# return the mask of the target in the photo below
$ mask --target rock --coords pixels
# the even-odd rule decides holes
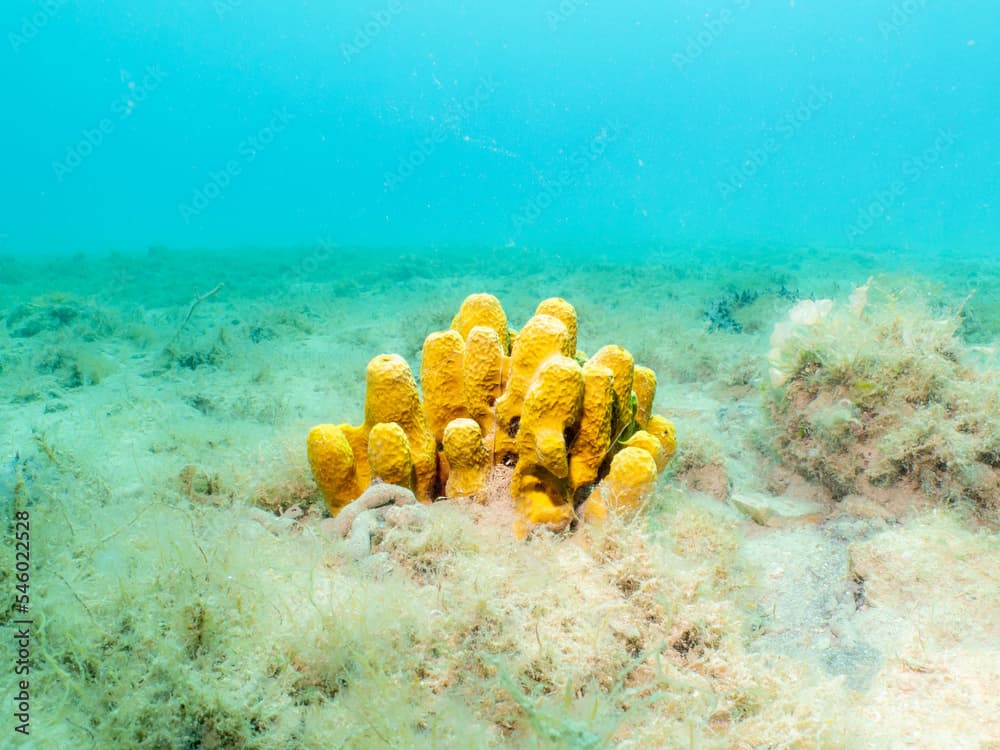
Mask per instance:
[[[824,506],[816,502],[788,496],[772,496],[759,493],[733,494],[730,501],[735,507],[760,525],[778,528],[817,523],[821,520],[825,512]]]
[[[842,500],[842,508],[844,512],[859,518],[879,518],[888,520],[893,518],[893,513],[889,510],[875,501],[862,495],[854,494],[845,496]]]
[[[724,465],[710,464],[691,469],[682,474],[682,478],[691,490],[707,494],[719,500],[724,500],[728,496],[730,481]]]

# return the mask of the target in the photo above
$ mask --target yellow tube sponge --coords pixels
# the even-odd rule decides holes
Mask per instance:
[[[515,452],[515,438],[519,429],[524,398],[539,366],[548,358],[557,354],[568,356],[572,354],[572,350],[568,350],[569,334],[564,323],[549,315],[536,315],[530,319],[518,334],[511,353],[509,376],[503,393],[496,402],[495,413],[498,427],[495,442],[495,460],[504,461]]]
[[[461,335],[455,329],[430,334],[425,340],[422,352],[421,383],[424,399],[424,409],[429,429],[437,443],[441,443],[446,425],[454,419],[468,416],[464,398],[463,377],[463,363],[465,344]]]
[[[587,362],[582,369],[583,388],[582,415],[578,431],[571,447],[570,466],[570,484],[574,491],[595,481],[611,443],[613,393],[612,389],[613,375],[610,369],[593,362]]]
[[[632,403],[632,397],[634,362],[632,355],[623,347],[616,345],[609,345],[600,349],[592,356],[590,361],[604,366],[611,370],[614,376],[613,386],[614,402],[613,438],[619,438],[632,423],[634,415]]]
[[[429,502],[435,498],[437,481],[437,460],[435,440],[429,429],[420,400],[417,385],[406,361],[401,356],[384,354],[376,357],[369,363],[366,378],[365,424],[369,429],[379,423],[395,422],[400,426],[408,439],[415,475],[414,493],[421,502]]]
[[[652,456],[656,464],[657,472],[662,472],[671,457],[667,455],[663,445],[657,437],[650,433],[644,430],[639,430],[632,435],[623,445],[626,447],[634,447],[643,449]]]
[[[659,415],[654,415],[650,419],[646,426],[645,430],[654,436],[661,443],[668,461],[676,452],[677,445],[676,430],[672,422]]]
[[[514,471],[511,482],[511,493],[514,498],[517,517],[514,526],[514,533],[519,538],[525,538],[534,526],[545,525],[554,531],[561,531],[567,527],[573,516],[573,504],[567,500],[565,490],[565,481],[557,478],[540,465],[519,461]]]
[[[628,516],[640,509],[654,488],[657,474],[656,464],[653,458],[647,451],[637,447],[626,447],[617,453],[612,461],[608,475],[604,478],[581,508],[581,517],[587,521],[600,521],[611,511]]]
[[[657,383],[652,369],[636,366],[630,352],[618,345],[605,346],[589,359],[577,349],[577,310],[566,300],[555,296],[539,302],[536,312],[519,331],[511,330],[500,302],[489,293],[466,296],[449,330],[432,333],[424,340],[419,387],[404,358],[387,353],[370,360],[366,374],[365,416],[361,425],[318,425],[308,436],[308,456],[317,482],[332,514],[359,496],[374,480],[410,488],[417,499],[428,503],[441,493],[451,497],[482,497],[489,482],[509,480],[518,520],[514,528],[521,537],[540,525],[559,531],[575,519],[574,508],[585,518],[600,519],[614,510],[625,511],[640,507],[655,478],[677,450],[673,423],[652,413]],[[493,470],[500,463],[514,468],[512,473]]]
[[[535,525],[543,524],[555,530],[563,529],[572,518],[572,505],[569,487],[569,465],[566,435],[579,424],[583,395],[583,380],[580,366],[575,360],[556,354],[546,360],[538,370],[525,396],[516,445],[518,457],[512,480],[511,490],[518,516],[515,532],[522,537]]]
[[[371,430],[369,435],[368,456],[372,479],[408,488],[412,491],[415,485],[415,477],[408,438],[400,425],[393,422],[376,424]]]
[[[543,363],[529,387],[524,399],[519,431],[516,440],[518,461],[537,464],[545,468],[556,477],[564,479],[569,476],[568,450],[565,439],[566,433],[576,427],[580,420],[583,392],[583,383],[581,367],[574,359],[555,354]]]
[[[358,426],[346,424],[338,425],[351,448],[354,457],[356,478],[359,488],[363,491],[369,484],[371,479],[368,458],[368,441],[370,430],[370,425],[364,423]]]
[[[502,374],[505,355],[496,331],[486,326],[475,326],[470,330],[466,339],[463,361],[463,392],[464,400],[469,416],[476,420],[490,444],[495,426],[494,406],[502,391]]]
[[[460,418],[450,422],[444,430],[443,438],[444,452],[450,469],[445,493],[449,498],[479,495],[485,486],[491,467],[490,456],[483,441],[483,436],[479,425],[476,421],[466,418]]]
[[[576,310],[567,300],[557,297],[553,297],[542,301],[538,306],[535,312],[536,315],[549,315],[558,319],[565,325],[570,337],[568,347],[570,357],[576,351],[578,326]]]
[[[354,453],[342,430],[338,426],[330,424],[322,424],[312,428],[307,437],[307,457],[317,484],[323,496],[330,513],[334,515],[344,506],[359,496],[362,490],[357,479]]]
[[[465,340],[474,326],[485,326],[495,330],[506,354],[509,350],[509,338],[506,315],[499,300],[491,294],[477,293],[466,297],[451,324],[451,328],[457,331]]]
[[[636,396],[636,407],[635,422],[640,429],[644,430],[652,414],[652,408],[656,391],[657,381],[655,373],[652,369],[641,366],[635,366],[633,377],[633,390]]]

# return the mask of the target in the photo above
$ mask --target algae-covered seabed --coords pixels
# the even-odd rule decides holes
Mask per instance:
[[[997,748],[1000,742],[1000,551],[990,519],[960,504],[925,504],[897,520],[857,502],[850,513],[811,483],[778,466],[766,397],[768,336],[798,298],[844,299],[872,274],[883,294],[921,298],[943,319],[962,315],[959,336],[993,373],[1000,327],[1000,267],[995,259],[792,251],[658,252],[637,261],[634,249],[585,256],[519,250],[451,252],[306,249],[296,251],[199,254],[156,249],[139,255],[0,261],[0,483],[8,515],[15,507],[31,512],[33,659],[30,746],[179,748],[662,747]],[[518,328],[545,296],[563,296],[578,308],[581,350],[619,342],[659,374],[656,410],[677,422],[680,448],[645,516],[636,521],[517,543],[509,534],[510,508],[438,502],[423,527],[387,529],[374,564],[356,564],[319,521],[323,512],[304,457],[305,432],[317,422],[361,421],[366,361],[382,351],[403,354],[417,371],[423,336],[447,326],[464,296],[482,290],[497,295]],[[824,503],[823,521],[780,528],[756,525],[726,499],[782,493]],[[13,551],[4,544],[3,597],[13,597]],[[3,638],[4,663],[14,664],[13,636]]]

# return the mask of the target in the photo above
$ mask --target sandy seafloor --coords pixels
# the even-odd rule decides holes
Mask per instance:
[[[800,297],[842,300],[873,274],[881,288],[923,297],[945,317],[964,306],[960,336],[994,368],[1000,329],[1000,265],[995,258],[737,249],[661,252],[640,261],[629,247],[582,257],[516,249],[440,252],[416,248],[391,252],[344,249],[202,254],[156,249],[140,254],[39,260],[0,258],[0,484],[7,507],[31,512],[33,658],[30,748],[694,747],[1000,748],[1000,551],[994,526],[968,509],[926,504],[899,517],[846,510],[800,477],[776,485],[777,457],[768,449],[767,352],[771,329]],[[446,327],[467,293],[495,293],[516,329],[547,296],[563,296],[578,309],[582,351],[618,342],[659,375],[656,410],[677,422],[680,449],[658,486],[651,512],[633,523],[516,543],[509,534],[509,510],[440,502],[422,527],[391,529],[373,566],[354,563],[322,529],[323,508],[305,461],[305,434],[314,423],[361,421],[367,360],[383,351],[403,354],[417,372],[423,336]],[[755,524],[727,502],[735,495],[799,495],[825,504],[822,520],[779,528]],[[13,556],[5,544],[3,601],[13,596]],[[13,639],[4,635],[4,663],[15,659]],[[224,283],[190,313],[192,299]],[[10,704],[5,707],[5,739],[12,733]],[[5,634],[14,631],[5,603]]]

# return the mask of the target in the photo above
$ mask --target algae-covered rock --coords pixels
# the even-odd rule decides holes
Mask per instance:
[[[108,311],[80,298],[65,293],[52,293],[37,298],[28,303],[19,305],[5,315],[4,323],[12,338],[30,338],[45,332],[67,330],[79,339],[90,341],[110,335],[114,326],[114,322]]]
[[[931,503],[965,504],[994,517],[1000,506],[1000,368],[975,361],[957,332],[962,322],[962,307],[950,313],[932,312],[930,301],[911,290],[901,294],[870,281],[843,303],[831,302],[795,305],[786,320],[776,325],[769,357],[773,386],[764,397],[777,430],[775,446],[782,462],[810,481],[825,487],[834,499],[862,494],[898,516]]]

